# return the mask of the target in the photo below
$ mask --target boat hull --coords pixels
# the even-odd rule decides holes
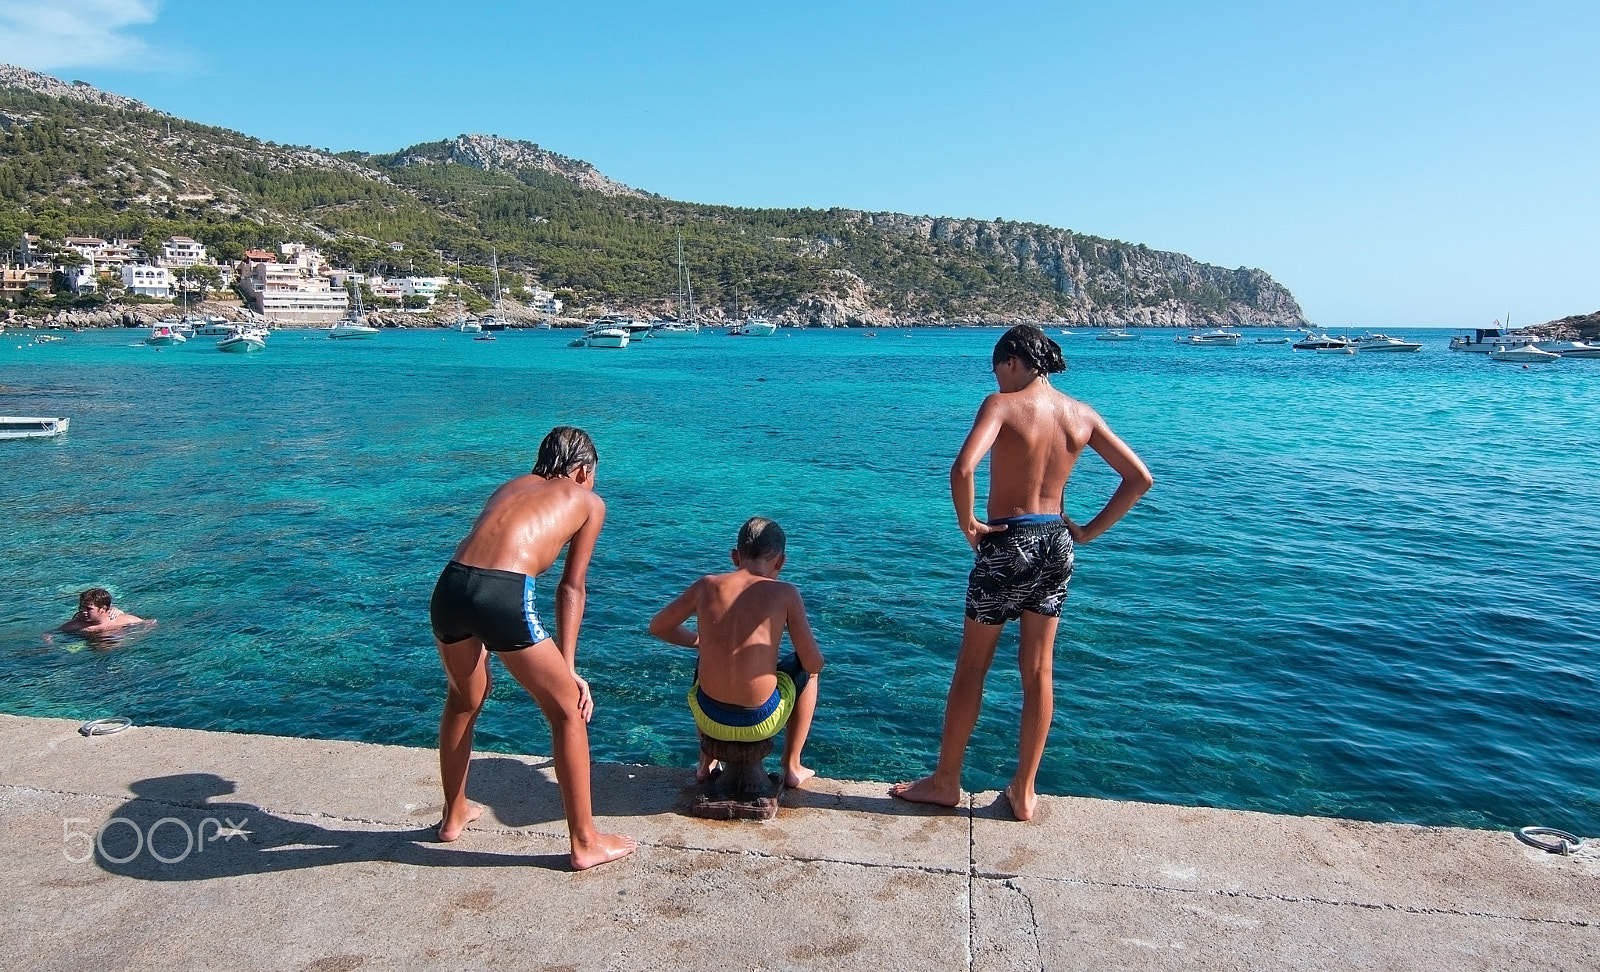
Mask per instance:
[[[241,337],[228,338],[217,343],[218,350],[227,353],[246,354],[264,350],[265,342],[258,338],[241,336]]]
[[[23,439],[46,438],[58,436],[66,432],[70,424],[69,417],[0,417],[0,439]]]

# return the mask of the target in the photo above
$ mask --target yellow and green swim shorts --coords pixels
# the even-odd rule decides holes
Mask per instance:
[[[781,660],[777,668],[777,686],[769,699],[761,706],[752,708],[721,703],[702,692],[697,679],[688,692],[687,702],[698,728],[709,737],[728,742],[757,742],[771,738],[783,728],[792,713],[799,694],[805,687],[811,677],[800,664],[796,656],[792,653]]]

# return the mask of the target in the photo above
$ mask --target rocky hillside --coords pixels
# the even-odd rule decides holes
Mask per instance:
[[[786,322],[840,325],[965,321],[996,323],[1025,320],[1194,326],[1306,323],[1292,295],[1262,270],[1209,266],[1184,255],[1038,224],[831,210],[764,210],[673,201],[613,181],[586,162],[497,136],[464,135],[388,153],[341,152],[281,145],[162,114],[134,100],[0,65],[0,240],[33,231],[51,239],[71,234],[150,239],[176,234],[195,237],[223,257],[286,240],[314,242],[345,264],[380,270],[457,273],[486,289],[491,254],[505,272],[525,274],[549,289],[565,290],[571,307],[652,313],[668,311],[680,236],[699,308],[711,319],[758,311]]]
[[[1575,315],[1547,322],[1533,329],[1541,333],[1546,333],[1557,339],[1594,341],[1600,339],[1600,311],[1584,315]]]

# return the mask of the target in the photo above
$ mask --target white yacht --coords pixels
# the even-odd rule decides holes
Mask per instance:
[[[604,325],[597,323],[586,330],[583,344],[589,347],[608,348],[626,348],[630,342],[631,336],[627,328],[615,325]]]
[[[1176,339],[1177,343],[1201,346],[1237,346],[1242,339],[1242,335],[1225,327],[1205,332],[1181,336]]]
[[[45,438],[61,435],[68,430],[70,419],[63,417],[37,417],[3,416],[0,420],[0,439]]]
[[[1410,342],[1381,333],[1369,333],[1351,340],[1351,344],[1360,352],[1419,352],[1422,348],[1422,344],[1415,342]]]
[[[234,324],[221,317],[211,316],[206,318],[194,327],[194,336],[201,337],[221,337],[230,334],[234,328]]]
[[[1600,358],[1600,345],[1590,344],[1580,341],[1538,341],[1533,346],[1538,349],[1555,353],[1564,358]]]
[[[186,339],[180,329],[178,321],[157,321],[151,328],[150,333],[143,342],[148,345],[161,346],[169,346],[186,343]]]
[[[731,325],[726,332],[731,336],[771,336],[778,329],[776,324],[759,315],[751,314],[742,321]]]
[[[216,347],[221,351],[231,353],[249,353],[264,350],[267,333],[262,329],[237,325],[228,336],[217,342]]]
[[[1128,341],[1139,340],[1142,335],[1130,333],[1122,329],[1108,329],[1103,333],[1095,336],[1097,341]]]
[[[1477,328],[1470,334],[1451,338],[1450,345],[1451,350],[1484,353],[1492,352],[1500,348],[1511,347],[1519,347],[1535,343],[1539,340],[1539,336],[1528,332],[1514,331],[1507,327],[1500,326],[1499,321],[1495,321],[1495,326],[1488,328]]]
[[[1532,344],[1502,347],[1489,352],[1489,359],[1493,361],[1502,361],[1524,363],[1547,363],[1560,360],[1562,355],[1540,349]]]
[[[477,319],[463,317],[458,319],[452,327],[453,330],[464,333],[481,333],[484,329]]]

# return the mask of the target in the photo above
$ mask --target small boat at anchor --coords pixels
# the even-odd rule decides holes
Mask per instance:
[[[1543,350],[1531,344],[1519,346],[1498,348],[1489,352],[1489,360],[1526,363],[1548,363],[1560,360],[1562,355],[1552,352]]]
[[[1360,352],[1419,352],[1422,348],[1422,344],[1415,342],[1410,342],[1381,333],[1369,333],[1351,340],[1351,344]]]
[[[65,433],[69,427],[70,419],[65,417],[46,417],[0,416],[0,439],[26,439],[55,437]]]
[[[1109,329],[1102,334],[1096,335],[1095,340],[1100,341],[1131,341],[1140,339],[1142,335],[1130,333],[1122,329]]]
[[[221,351],[229,353],[250,353],[265,350],[266,333],[260,329],[244,327],[236,327],[228,336],[217,342],[216,347]]]
[[[150,333],[144,340],[145,344],[155,346],[171,346],[185,343],[186,339],[177,321],[159,321],[151,327]]]

